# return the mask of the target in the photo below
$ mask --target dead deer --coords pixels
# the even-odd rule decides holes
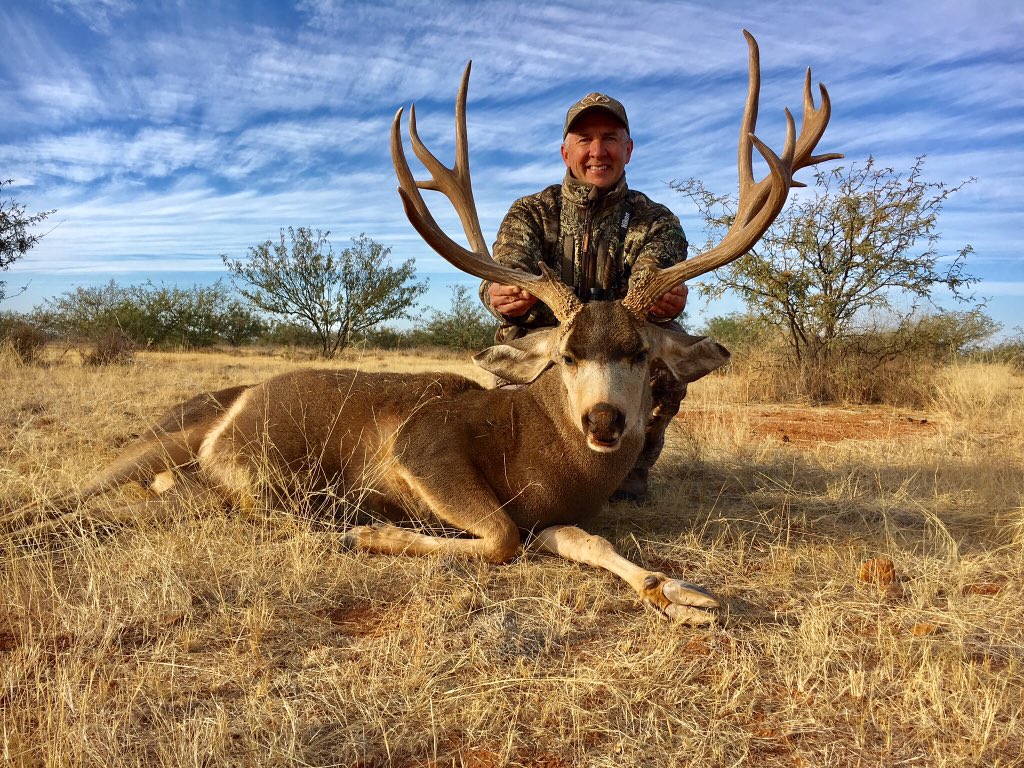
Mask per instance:
[[[280,375],[262,383],[202,395],[177,407],[151,434],[132,445],[79,491],[8,514],[2,524],[28,534],[66,525],[80,501],[127,481],[143,482],[159,493],[173,486],[169,470],[190,471],[237,508],[261,508],[296,490],[296,484],[360,494],[364,508],[388,523],[355,526],[343,533],[343,543],[357,551],[415,555],[454,553],[502,563],[516,556],[526,532],[536,549],[610,570],[628,582],[645,602],[667,616],[695,624],[711,621],[718,600],[701,588],[640,567],[620,556],[608,541],[576,527],[601,508],[632,467],[642,445],[651,402],[648,366],[657,359],[682,381],[694,381],[726,363],[729,352],[711,340],[669,331],[646,321],[647,307],[670,287],[736,260],[751,248],[783,208],[796,170],[840,156],[811,154],[827,126],[830,110],[827,92],[820,85],[822,104],[815,109],[807,70],[803,123],[798,138],[788,109],[785,147],[780,157],[754,137],[760,74],[756,41],[745,31],[749,47],[749,90],[739,142],[739,212],[723,242],[700,256],[667,269],[636,270],[625,299],[583,303],[547,269],[536,275],[500,266],[490,258],[479,224],[469,174],[465,111],[470,66],[466,68],[456,102],[456,166],[446,169],[418,139],[414,107],[408,124],[413,150],[432,175],[429,181],[414,181],[403,149],[400,108],[392,124],[391,145],[401,198],[412,225],[435,250],[456,267],[479,278],[519,286],[551,307],[561,324],[475,355],[474,362],[504,379],[526,385],[516,389],[486,389],[462,376],[434,374],[410,375],[309,370]],[[458,212],[471,250],[460,246],[439,228],[424,202],[419,189],[442,191]],[[459,530],[464,536],[446,536],[393,524],[410,518]],[[755,145],[771,172],[755,184],[752,173],[752,149]],[[89,511],[94,520],[133,520],[134,510]]]

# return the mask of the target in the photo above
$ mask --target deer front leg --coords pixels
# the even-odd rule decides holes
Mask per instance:
[[[664,615],[688,624],[705,624],[714,621],[714,614],[708,611],[719,608],[719,602],[709,593],[700,587],[675,579],[670,579],[665,573],[648,571],[622,557],[606,539],[586,532],[574,526],[553,526],[541,530],[534,539],[535,548],[575,561],[602,568],[619,576],[635,589],[644,603],[651,606]]]
[[[458,538],[429,535],[391,525],[375,525],[359,526],[349,529],[342,539],[343,546],[362,551],[398,555],[456,554],[501,563],[511,560],[517,553],[521,543],[520,532],[489,487],[466,466],[457,472],[438,472],[426,477],[418,477],[401,465],[394,472],[402,487],[402,494],[412,507],[428,510],[430,514],[450,525],[469,533],[473,538]]]

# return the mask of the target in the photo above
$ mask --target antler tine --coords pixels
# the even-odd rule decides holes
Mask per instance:
[[[676,285],[725,265],[749,251],[780,212],[787,198],[791,171],[785,159],[781,158],[751,133],[751,141],[769,165],[770,173],[763,181],[771,180],[773,183],[757,190],[762,193],[756,201],[753,195],[747,198],[748,205],[741,203],[732,226],[719,244],[695,258],[679,263],[668,269],[645,266],[633,273],[629,291],[622,303],[638,316],[645,317],[653,301]]]
[[[473,196],[469,165],[466,123],[466,103],[471,65],[469,61],[464,72],[456,103],[456,159],[454,168],[444,166],[420,140],[416,126],[415,105],[410,108],[409,133],[415,154],[431,174],[431,180],[415,181],[406,157],[401,134],[401,108],[396,112],[391,131],[391,149],[393,162],[399,182],[399,192],[407,217],[426,243],[458,269],[486,280],[517,286],[535,295],[548,306],[560,321],[566,322],[578,311],[580,304],[573,293],[542,266],[542,275],[537,275],[499,264],[490,257],[482,232]],[[422,188],[445,194],[457,212],[472,251],[451,239],[435,221],[420,192]]]
[[[473,195],[469,165],[466,120],[466,105],[468,85],[472,61],[467,64],[462,78],[456,104],[456,160],[453,168],[445,167],[423,143],[418,135],[414,104],[410,109],[409,129],[410,137],[415,154],[431,174],[432,180],[417,182],[419,188],[441,192],[451,201],[461,221],[472,250],[480,254],[489,254],[479,221]]]
[[[794,163],[794,171],[826,161],[844,158],[842,153],[828,153],[821,155],[813,155],[812,152],[823,135],[830,119],[831,105],[829,94],[824,84],[818,83],[822,106],[815,108],[811,85],[811,69],[808,68],[805,75],[804,96],[801,131],[798,139]]]
[[[436,222],[422,198],[419,189],[422,183],[415,181],[405,155],[400,132],[400,121],[404,109],[399,108],[392,123],[391,138],[391,146],[393,162],[399,181],[399,192],[407,217],[424,240],[442,256],[464,271],[477,274],[466,266],[479,260],[479,255],[469,251],[446,235]]]
[[[699,256],[666,269],[646,267],[634,272],[629,293],[622,302],[637,315],[645,316],[651,304],[674,286],[728,264],[748,252],[769,227],[784,207],[790,188],[803,185],[793,180],[793,172],[829,160],[841,158],[843,154],[833,153],[815,156],[812,152],[826,129],[830,116],[830,101],[825,87],[821,84],[822,105],[815,109],[810,87],[810,69],[805,78],[803,113],[800,133],[797,137],[792,114],[786,109],[787,132],[782,156],[777,155],[755,135],[760,82],[759,50],[756,41],[750,33],[743,30],[748,43],[749,79],[748,94],[742,122],[738,161],[739,183],[739,204],[733,223],[720,243]],[[769,165],[769,174],[758,182],[753,182],[752,167],[753,146]]]
[[[759,101],[760,79],[759,49],[755,39],[747,30],[742,30],[748,45],[748,93],[741,125],[738,152],[739,187],[741,196],[745,190],[754,186],[753,171],[753,144],[752,139],[756,131]]]

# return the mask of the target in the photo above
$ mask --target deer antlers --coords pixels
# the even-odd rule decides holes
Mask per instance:
[[[787,134],[781,158],[755,136],[760,82],[759,50],[755,38],[746,30],[742,30],[749,47],[749,79],[748,94],[741,126],[738,156],[739,182],[739,203],[737,213],[732,225],[722,240],[714,247],[694,258],[664,269],[644,265],[633,271],[629,291],[622,303],[636,314],[644,317],[652,303],[673,286],[728,264],[748,252],[773,222],[784,205],[791,187],[805,185],[792,179],[796,170],[829,160],[842,158],[843,154],[833,153],[817,156],[811,154],[825,131],[830,117],[830,100],[825,86],[819,83],[821,106],[815,109],[811,88],[811,70],[806,73],[801,131],[798,138],[794,139],[795,129],[792,114],[786,108]],[[769,174],[758,182],[754,183],[752,168],[752,150],[755,145],[769,166]]]
[[[830,101],[824,85],[820,84],[821,106],[816,108],[811,91],[811,72],[806,72],[801,132],[796,138],[793,116],[786,108],[787,134],[781,158],[755,136],[760,80],[759,49],[751,33],[743,30],[749,49],[749,84],[739,141],[739,207],[734,222],[721,242],[703,254],[665,269],[641,264],[634,270],[623,305],[642,318],[655,300],[675,285],[728,264],[748,252],[769,227],[783,207],[791,187],[804,185],[793,180],[793,174],[799,169],[844,156],[837,153],[812,155],[826,128],[830,115]],[[454,168],[445,167],[422,143],[416,130],[415,105],[410,108],[409,132],[415,154],[432,175],[429,181],[415,181],[405,156],[400,125],[403,109],[396,112],[391,131],[391,149],[402,201],[409,220],[426,242],[441,256],[461,270],[482,279],[518,286],[544,301],[563,325],[579,312],[581,301],[542,262],[540,276],[498,264],[491,258],[480,228],[470,180],[466,123],[466,101],[471,61],[463,74],[456,105],[456,159]],[[471,251],[456,243],[437,224],[423,200],[420,189],[439,191],[449,199],[460,217]],[[752,151],[755,146],[768,164],[770,174],[754,183]]]
[[[537,275],[500,265],[491,258],[482,234],[473,196],[469,167],[466,121],[466,101],[471,64],[470,60],[463,75],[456,103],[456,159],[454,168],[447,168],[427,149],[420,139],[416,128],[415,105],[410,108],[409,132],[415,154],[432,175],[430,181],[418,181],[414,179],[404,152],[400,124],[403,109],[399,108],[392,123],[391,138],[392,159],[400,183],[399,191],[407,217],[420,235],[439,255],[464,272],[486,280],[517,286],[535,295],[549,307],[563,325],[579,311],[581,304],[569,287],[564,285],[545,265],[541,264],[542,275]],[[422,198],[421,189],[439,191],[449,199],[459,216],[472,251],[468,250],[451,239],[437,224]]]

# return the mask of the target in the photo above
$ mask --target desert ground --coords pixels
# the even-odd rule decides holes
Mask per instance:
[[[648,503],[606,505],[589,526],[637,562],[702,585],[721,597],[724,607],[711,627],[677,625],[644,608],[626,585],[609,573],[529,552],[502,566],[451,558],[405,558],[353,553],[339,548],[337,527],[292,509],[243,518],[201,496],[183,498],[156,518],[110,529],[88,524],[87,508],[142,499],[143,490],[128,488],[85,504],[83,517],[55,535],[27,539],[0,530],[0,764],[14,766],[545,766],[1013,766],[1024,762],[1024,376],[998,364],[963,364],[942,370],[924,409],[748,402],[742,377],[727,370],[693,385],[656,470]],[[259,380],[311,361],[257,355],[145,352],[131,365],[88,368],[69,355],[29,367],[0,354],[0,513],[73,487],[169,406],[200,391]],[[364,352],[328,364],[370,370],[451,370],[482,377],[463,357]]]

